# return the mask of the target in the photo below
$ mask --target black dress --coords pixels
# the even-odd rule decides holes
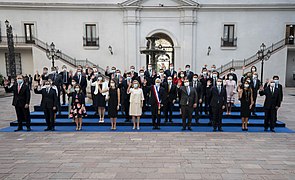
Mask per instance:
[[[117,118],[118,114],[117,105],[118,107],[118,88],[112,89],[114,88],[110,88],[109,91],[109,97],[110,95],[108,102],[108,114],[110,118]]]
[[[93,105],[96,107],[106,107],[106,103],[105,96],[101,95],[103,94],[98,91],[97,95],[94,95],[94,100]],[[99,84],[99,85],[102,90],[102,84]]]
[[[239,99],[241,102],[241,117],[250,117],[251,113],[250,104],[251,106],[251,100],[252,92],[249,90],[247,90],[243,89],[243,93],[241,98]]]

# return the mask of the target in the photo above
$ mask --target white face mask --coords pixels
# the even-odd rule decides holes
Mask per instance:
[[[193,81],[198,81],[198,78],[193,78]]]
[[[251,81],[252,80],[248,80],[246,81],[250,83]]]
[[[170,66],[170,69],[173,70],[175,68],[172,66]]]
[[[45,88],[48,89],[50,88],[50,85],[45,85]]]
[[[158,88],[160,85],[160,83],[155,83],[155,84]]]
[[[76,86],[76,82],[75,82],[70,83],[74,86],[75,84]]]
[[[20,84],[24,83],[23,82],[23,79],[17,79],[17,83]]]
[[[217,74],[215,74],[211,75],[215,78],[217,77]]]
[[[163,76],[164,73],[159,73],[159,76]]]
[[[132,72],[134,72],[136,70],[132,68],[131,71]]]
[[[64,68],[63,67],[63,71],[66,71],[68,69]]]
[[[189,86],[189,82],[185,82],[184,84],[186,87]]]
[[[144,76],[144,73],[140,73],[140,76]]]
[[[253,75],[253,78],[256,79],[257,79],[257,75]]]
[[[80,89],[81,88],[75,88],[75,90],[77,93]]]
[[[186,68],[186,71],[189,71],[190,69],[191,68]]]
[[[111,88],[112,87],[115,87],[115,83],[110,83]]]
[[[77,75],[81,75],[81,72],[77,72]]]
[[[221,86],[222,84],[222,82],[217,82],[217,86]]]
[[[172,80],[167,80],[168,84],[172,84]]]
[[[138,84],[134,84],[134,86],[133,84],[134,88],[138,88]]]
[[[233,76],[229,76],[229,80],[232,80],[233,78]]]
[[[149,65],[148,70],[152,70],[152,67],[150,66]]]
[[[130,81],[131,79],[131,77],[127,77],[127,81]]]
[[[244,87],[247,88],[249,87],[249,84],[245,84]]]
[[[97,76],[98,74],[98,72],[95,72],[94,75]]]
[[[102,77],[98,77],[98,80],[101,81],[102,79]]]
[[[203,72],[203,75],[206,76],[207,74],[207,72]]]
[[[274,80],[275,84],[279,84],[279,80]]]
[[[275,83],[270,83],[270,86],[273,87],[275,86]]]
[[[184,77],[184,74],[180,74],[180,77]]]
[[[230,71],[230,73],[234,73],[234,71]]]

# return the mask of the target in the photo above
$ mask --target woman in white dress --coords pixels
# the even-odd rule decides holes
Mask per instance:
[[[231,113],[232,105],[234,104],[235,100],[235,95],[237,91],[237,84],[235,80],[233,80],[233,75],[231,74],[229,74],[229,79],[225,81],[225,85],[227,94],[227,113],[225,114],[230,115]]]
[[[139,82],[136,80],[135,79],[131,85],[131,82],[127,90],[127,93],[130,94],[130,106],[129,113],[131,117],[132,115],[133,125],[133,129],[137,129],[138,130],[140,129],[139,125],[140,121],[140,118],[142,114],[142,110],[144,98],[143,92],[139,85]],[[136,121],[137,118],[137,123]]]

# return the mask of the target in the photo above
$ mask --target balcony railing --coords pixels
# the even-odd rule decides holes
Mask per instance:
[[[99,47],[99,37],[95,38],[89,38],[83,37],[83,46],[98,47]]]
[[[236,47],[237,45],[237,38],[234,38],[226,39],[222,37],[221,38],[221,47]]]

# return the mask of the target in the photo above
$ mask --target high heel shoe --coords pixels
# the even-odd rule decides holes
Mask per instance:
[[[80,130],[78,129],[80,128],[76,127],[76,131]]]

